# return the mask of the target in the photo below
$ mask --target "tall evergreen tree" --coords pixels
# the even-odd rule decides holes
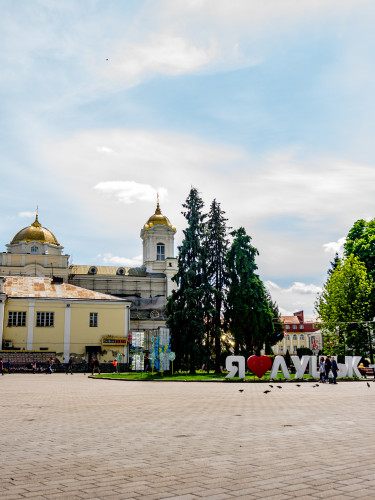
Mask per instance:
[[[208,346],[213,346],[213,351],[215,359],[215,373],[220,373],[220,368],[221,338],[224,327],[223,322],[223,316],[226,305],[226,295],[228,283],[228,273],[226,267],[226,257],[229,245],[225,214],[218,202],[214,199],[211,205],[206,226],[206,240],[205,238],[207,274],[210,287],[207,290],[209,294],[206,301],[206,328],[207,336],[206,341]]]
[[[328,276],[331,276],[333,272],[334,272],[338,265],[340,261],[338,253],[336,251],[334,259],[330,264],[331,264],[331,268],[327,271]]]
[[[168,318],[167,323],[172,335],[172,348],[176,353],[176,365],[185,368],[189,368],[190,373],[194,374],[197,366],[202,363],[204,356],[205,311],[204,302],[207,292],[206,258],[204,245],[205,231],[205,225],[204,220],[206,216],[202,212],[204,204],[196,188],[191,188],[188,198],[183,206],[186,210],[182,212],[187,221],[187,227],[184,231],[184,240],[179,248],[178,265],[178,270],[174,278],[178,288],[172,294],[168,300],[166,310]]]
[[[276,302],[272,300],[270,293],[266,289],[266,296],[272,315],[272,327],[268,333],[265,342],[266,350],[266,354],[272,354],[271,348],[277,344],[277,343],[284,338],[284,327],[280,319],[280,312],[278,306]]]
[[[263,284],[256,272],[257,268],[255,258],[258,254],[257,249],[251,245],[251,237],[247,235],[244,228],[240,228],[230,234],[235,237],[227,256],[227,263],[230,283],[228,294],[228,307],[226,315],[230,329],[235,341],[235,354],[259,354],[269,332],[273,330],[272,315]]]

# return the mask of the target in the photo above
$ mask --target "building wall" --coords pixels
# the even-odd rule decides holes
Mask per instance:
[[[16,299],[8,298],[5,303],[3,334],[3,341],[11,341],[14,347],[26,351],[39,351],[43,348],[49,351],[55,351],[57,359],[62,362],[67,362],[71,354],[86,361],[86,346],[101,346],[102,338],[106,336],[127,337],[129,330],[129,307],[131,303],[101,300],[77,300],[69,301],[69,299],[55,300],[46,300],[33,298],[27,299]],[[100,357],[101,362],[111,362],[115,353],[121,353],[125,358],[123,362],[127,362],[127,348],[123,346],[109,346]],[[9,311],[26,311],[26,327],[8,326],[8,315]],[[36,327],[36,317],[38,312],[54,312],[54,327]],[[90,312],[98,312],[98,327],[90,327]]]

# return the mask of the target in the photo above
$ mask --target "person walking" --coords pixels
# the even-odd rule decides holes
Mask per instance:
[[[336,380],[337,378],[337,374],[339,370],[338,367],[336,360],[333,356],[332,358],[331,365],[331,369],[333,376],[333,383],[336,384],[337,384]]]
[[[2,358],[0,358],[0,369],[3,377],[4,373],[4,366]]]
[[[70,357],[68,363],[66,374],[70,373],[69,372],[73,375],[73,361],[72,357]]]
[[[332,365],[331,361],[331,357],[329,354],[326,358],[325,363],[325,382],[328,378],[329,382],[330,384],[331,382],[329,375],[331,370]]]
[[[95,372],[99,372],[97,373],[100,374],[100,367],[99,362],[97,358],[94,358],[93,363],[92,375],[94,375]]]
[[[319,366],[320,382],[324,383],[325,368],[324,357],[321,357],[320,360]]]
[[[112,365],[113,363],[113,373],[117,373],[117,360],[116,358],[114,359]]]
[[[5,364],[6,369],[7,367],[8,373],[9,374],[11,374],[11,366],[9,358]]]

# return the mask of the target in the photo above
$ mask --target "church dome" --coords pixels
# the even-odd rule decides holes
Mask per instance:
[[[48,243],[60,246],[56,238],[51,231],[41,226],[38,220],[38,215],[36,215],[35,221],[29,226],[22,229],[16,234],[11,242],[11,244],[22,242],[34,241],[38,241],[42,243]]]
[[[156,225],[164,225],[169,227],[176,232],[176,228],[172,226],[169,220],[166,216],[162,214],[159,203],[159,201],[157,201],[157,206],[154,214],[150,216],[144,227],[146,231],[150,229],[152,227]]]

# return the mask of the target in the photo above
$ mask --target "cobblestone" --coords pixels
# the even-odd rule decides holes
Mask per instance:
[[[68,378],[63,374],[44,375],[15,374],[0,377],[0,490],[2,499],[70,499],[195,500],[205,498],[224,500],[232,498],[263,499],[317,498],[346,499],[375,498],[375,442],[373,438],[373,416],[375,408],[375,383],[369,389],[365,383],[340,383],[336,386],[322,385],[318,389],[303,383],[299,389],[293,384],[283,384],[281,389],[264,395],[265,384],[201,383],[162,383],[103,381],[92,380],[80,373]]]

